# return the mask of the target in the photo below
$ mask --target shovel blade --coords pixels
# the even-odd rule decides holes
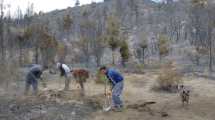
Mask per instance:
[[[107,107],[103,107],[103,111],[106,112],[107,112],[111,110],[111,106]]]

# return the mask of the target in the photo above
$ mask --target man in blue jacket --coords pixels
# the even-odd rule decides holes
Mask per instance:
[[[108,78],[112,85],[112,109],[116,110],[120,110],[123,106],[123,103],[120,97],[121,97],[124,85],[123,80],[124,82],[124,78],[123,77],[116,69],[112,68],[108,68],[104,66],[100,68],[100,72],[105,75],[106,75],[107,79]]]

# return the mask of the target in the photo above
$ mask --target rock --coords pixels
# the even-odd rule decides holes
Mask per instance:
[[[169,116],[167,112],[161,112],[161,116],[164,117],[168,117]]]

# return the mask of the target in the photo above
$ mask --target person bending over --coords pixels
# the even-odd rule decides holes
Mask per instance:
[[[46,83],[44,81],[41,76],[43,72],[43,69],[41,65],[36,65],[38,64],[34,65],[30,68],[30,69],[26,76],[25,87],[25,95],[27,95],[29,91],[31,85],[33,89],[33,93],[35,96],[38,92],[38,79],[40,79],[43,84],[43,87],[46,87]]]
[[[64,90],[69,90],[69,88],[70,80],[69,75],[71,71],[69,67],[65,64],[61,63],[57,63],[57,68],[58,68],[60,72],[60,76],[64,77],[63,76],[65,77],[65,85]]]
[[[108,68],[105,66],[104,66],[100,68],[100,72],[106,76],[112,85],[111,89],[112,91],[112,107],[111,105],[112,110],[121,110],[122,106],[123,108],[123,103],[121,97],[123,90],[124,84],[123,80],[124,82],[124,78],[123,77],[116,69],[112,68]]]

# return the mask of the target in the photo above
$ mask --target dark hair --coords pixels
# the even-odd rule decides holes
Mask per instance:
[[[108,68],[106,66],[102,66],[102,68],[101,66],[99,70],[101,71],[102,70],[106,70]]]
[[[66,73],[62,66],[62,65],[61,63],[59,68],[60,70],[60,76],[64,76]]]

